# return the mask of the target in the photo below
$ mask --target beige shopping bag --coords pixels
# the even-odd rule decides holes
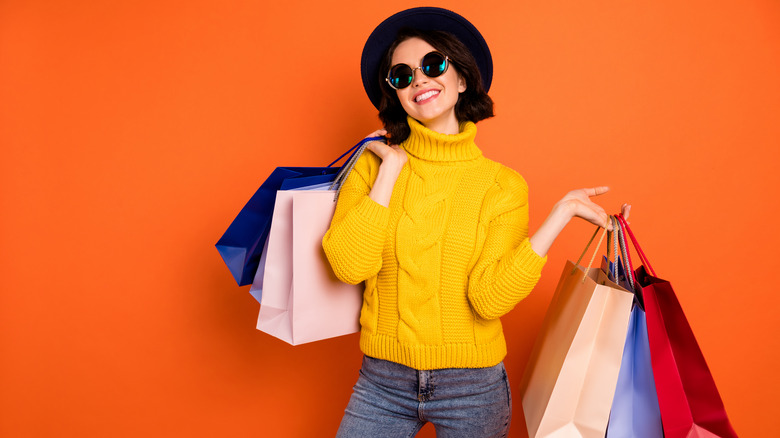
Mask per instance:
[[[564,269],[527,365],[521,385],[522,403],[530,438],[553,437],[604,437],[607,426],[623,352],[634,294],[610,281],[600,269],[590,269],[568,260]]]
[[[330,224],[335,207],[334,199],[336,192],[332,190],[320,190],[304,191],[278,191],[269,236],[262,286],[262,297],[257,329],[272,335],[294,345],[345,335],[359,331],[359,315],[362,304],[362,286],[345,284],[335,277],[323,251],[321,241]]]

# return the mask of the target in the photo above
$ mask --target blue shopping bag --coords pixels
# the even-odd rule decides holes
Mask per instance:
[[[375,137],[365,139],[348,150],[326,167],[277,167],[249,200],[216,244],[217,249],[239,286],[251,284],[259,265],[261,254],[269,233],[277,191],[292,189],[333,182],[342,168],[332,166],[348,154],[353,153],[346,163],[350,163],[352,159],[366,142],[380,139]]]
[[[663,431],[657,394],[652,370],[645,312],[635,303],[631,313],[625,347],[606,435],[607,438],[635,437],[642,438],[663,438]]]
[[[258,189],[242,209],[216,244],[217,249],[239,286],[251,284],[258,266],[261,253],[269,232],[277,191],[281,189],[291,189],[323,182],[332,182],[339,170],[337,167],[277,167]]]
[[[635,290],[635,300],[632,309],[617,383],[605,438],[660,438],[664,436],[652,367],[646,318],[641,293],[636,293],[633,279],[627,278],[623,262],[630,264],[622,231],[618,224],[618,235],[614,242],[619,245],[624,258],[622,264],[620,256],[615,257],[617,263],[613,264],[604,259],[602,266],[610,277],[618,276],[617,283],[629,290]]]
[[[384,141],[383,137],[370,137],[362,140],[348,150],[326,167],[277,167],[258,189],[242,209],[216,244],[217,250],[240,287],[252,283],[259,265],[262,252],[269,234],[277,190],[288,190],[334,182],[343,168],[332,166],[351,153],[344,167],[354,165],[353,158],[358,156],[369,141]]]

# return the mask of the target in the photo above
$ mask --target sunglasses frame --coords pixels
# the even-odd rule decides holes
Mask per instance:
[[[409,87],[414,81],[414,74],[416,70],[420,70],[426,77],[435,78],[443,75],[448,71],[451,61],[448,56],[438,51],[434,50],[425,54],[419,62],[420,66],[413,68],[407,64],[401,63],[391,66],[385,79],[389,86],[395,90],[400,90]],[[445,66],[442,72],[434,76],[427,75],[423,69],[422,65],[426,57],[432,54],[436,54],[441,56],[444,60]],[[402,65],[412,70],[411,71],[411,80],[406,86],[396,88],[391,81],[391,74],[394,69]]]

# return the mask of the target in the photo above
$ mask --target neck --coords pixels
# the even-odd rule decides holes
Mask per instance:
[[[431,130],[441,134],[452,135],[457,135],[460,131],[460,125],[458,121],[453,112],[452,116],[444,118],[442,117],[427,122],[419,121],[422,125]]]

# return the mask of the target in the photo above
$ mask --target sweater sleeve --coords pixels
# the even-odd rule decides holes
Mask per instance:
[[[531,247],[528,237],[528,186],[521,176],[509,168],[503,167],[497,175],[495,193],[486,199],[486,207],[491,209],[491,217],[487,217],[486,235],[481,254],[469,276],[468,297],[472,307],[479,316],[486,319],[497,319],[509,312],[516,304],[527,296],[539,280],[546,258],[535,253]]]
[[[324,251],[337,278],[346,283],[357,284],[377,274],[382,266],[382,251],[386,238],[389,219],[389,209],[370,199],[368,195],[375,180],[378,167],[378,158],[369,151],[361,156],[342,187],[331,224],[322,241]]]

